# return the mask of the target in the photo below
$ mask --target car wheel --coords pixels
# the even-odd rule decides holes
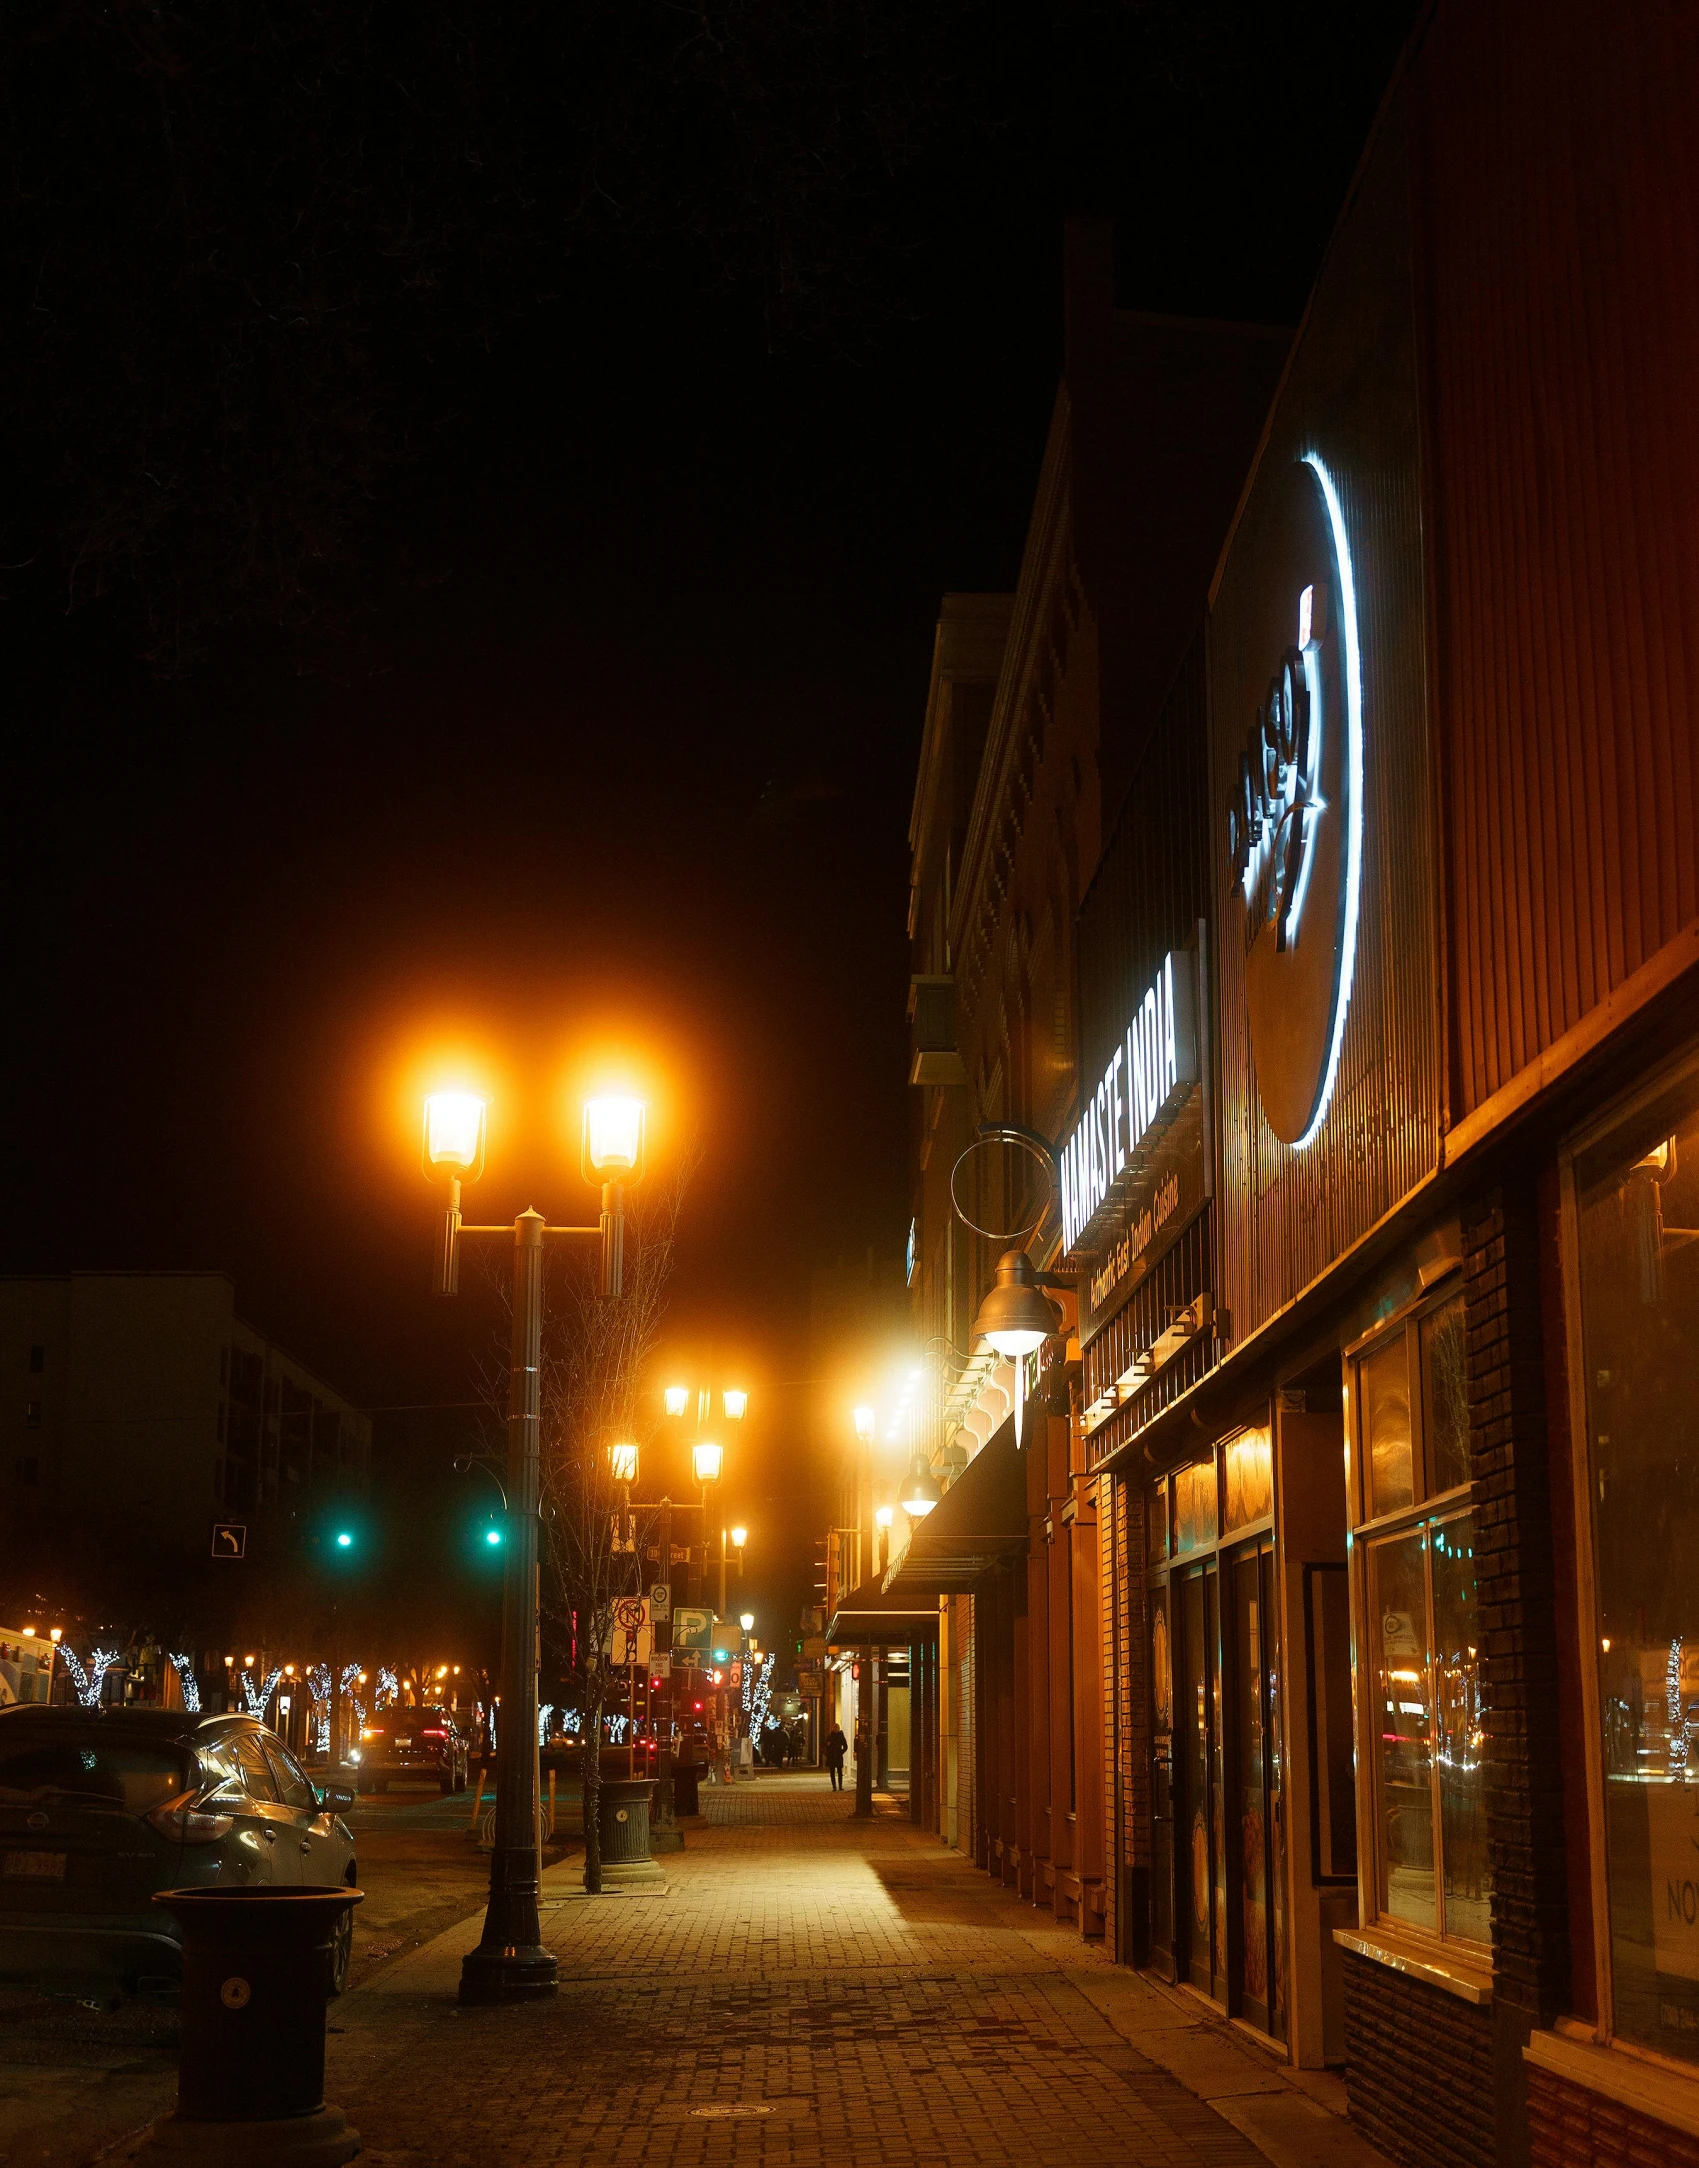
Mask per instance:
[[[338,1926],[332,1949],[331,1980],[330,1992],[334,1996],[340,1996],[346,1989],[351,1965],[353,1938],[353,1909],[351,1905],[343,1914]]]

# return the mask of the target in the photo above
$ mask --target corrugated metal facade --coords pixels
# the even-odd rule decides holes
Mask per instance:
[[[1695,752],[1699,649],[1699,11],[1689,5],[1468,5],[1442,6],[1418,65],[1438,628],[1438,694],[1449,861],[1453,1119],[1477,1108],[1699,914],[1699,764]]]
[[[1423,548],[1412,282],[1408,113],[1402,101],[1384,116],[1377,149],[1334,240],[1217,584],[1210,620],[1210,823],[1219,1049],[1217,1242],[1233,1340],[1241,1340],[1322,1272],[1435,1166],[1439,1125],[1435,880],[1427,710]],[[1323,458],[1337,485],[1352,557],[1361,623],[1365,786],[1361,918],[1336,1091],[1315,1142],[1298,1152],[1275,1137],[1260,1106],[1247,1016],[1245,913],[1228,853],[1225,812],[1250,718],[1237,694],[1251,662],[1266,672],[1276,658],[1248,656],[1256,567],[1291,464],[1313,451]]]

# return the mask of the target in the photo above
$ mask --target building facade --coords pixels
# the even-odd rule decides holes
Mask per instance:
[[[1625,38],[1592,6],[1432,8],[1391,89],[1330,248],[1222,550],[1199,639],[1182,666],[1079,921],[1082,1119],[1054,1135],[1080,1301],[1080,1452],[1097,1480],[1113,1752],[1105,1844],[1116,1953],[1187,1985],[1302,2064],[1343,2066],[1354,2118],[1400,2163],[1689,2161],[1699,2138],[1699,1995],[1693,1421],[1699,1288],[1699,740],[1688,685],[1699,627],[1699,442],[1687,413],[1699,342],[1685,274],[1699,226],[1686,123],[1699,95],[1699,26],[1684,11],[1648,10]]]
[[[309,1497],[364,1490],[370,1474],[371,1420],[236,1314],[234,1284],[223,1274],[79,1274],[0,1280],[0,1365],[10,1381],[9,1405],[0,1414],[0,1481],[5,1487],[5,1568],[9,1574],[53,1572],[65,1585],[64,1604],[99,1600],[103,1577],[129,1558],[161,1584],[210,1558],[215,1523],[242,1525],[257,1551],[282,1540]]]
[[[1078,1362],[1072,1287],[1059,1290],[1057,1332],[1028,1377],[974,1342],[973,1319],[1011,1243],[1047,1264],[1062,1247],[1061,1205],[1047,1174],[1048,1140],[1070,1124],[1078,1097],[1078,907],[1099,859],[1106,812],[1124,797],[1206,594],[1208,576],[1289,339],[1284,331],[1150,319],[1115,307],[1112,237],[1105,227],[1080,223],[1067,236],[1066,359],[1015,595],[946,597],[939,625],[911,824],[911,1084],[916,1087],[910,1275],[915,1388],[879,1419],[893,1502],[905,1469],[920,1469],[945,1495],[930,1517],[896,1516],[895,1545],[878,1583],[884,1609],[931,1619],[938,1639],[913,1643],[915,1732],[936,1731],[934,1827],[991,1873],[1089,1935],[1102,1934],[1111,1904],[1104,1845],[1107,1768],[1097,1490],[1074,1453]]]

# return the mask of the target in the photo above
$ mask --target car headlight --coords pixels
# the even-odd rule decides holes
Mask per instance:
[[[361,1760],[361,1751],[357,1748],[350,1748],[347,1753],[347,1760],[353,1764],[358,1764]]]

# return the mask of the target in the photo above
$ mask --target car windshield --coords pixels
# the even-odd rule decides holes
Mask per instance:
[[[57,1800],[109,1806],[140,1815],[185,1791],[190,1781],[187,1755],[172,1743],[115,1738],[91,1729],[46,1734],[32,1729],[25,1736],[0,1740],[0,1804],[45,1804]]]

